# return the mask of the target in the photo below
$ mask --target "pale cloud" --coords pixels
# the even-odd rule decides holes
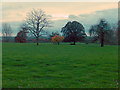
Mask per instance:
[[[69,2],[63,2],[65,3],[61,2],[57,3],[58,2],[50,2],[52,3],[44,2],[45,3],[41,2],[38,3],[34,2],[35,3],[26,2],[16,3],[18,2],[11,3],[13,2],[9,3],[6,3],[8,2],[2,4],[3,6],[2,10],[3,20],[1,21],[5,22],[16,21],[21,21],[25,19],[26,15],[26,13],[32,10],[33,8],[38,9],[38,8],[44,10],[46,13],[47,14],[52,16],[52,20],[66,19],[70,14],[77,15],[82,14],[86,14],[94,12],[99,10],[103,10],[107,9],[116,8],[118,7],[118,4],[116,3],[112,3],[114,2],[110,3],[111,2],[107,3],[93,2],[94,3],[82,2],[76,2],[78,3],[74,2],[73,3]]]
[[[100,19],[105,18],[111,25],[116,24],[117,24],[118,18],[118,11],[117,13],[118,9],[116,7],[115,9],[111,9],[99,11],[96,11],[92,13],[87,14],[73,15],[73,14],[68,16],[68,19],[56,20],[53,22],[53,27],[48,29],[48,31],[56,31],[60,32],[62,27],[66,25],[68,21],[77,21],[81,23],[85,28],[86,33],[88,33],[88,31],[91,25],[94,25],[99,23]]]
[[[47,3],[49,2],[45,3],[41,2],[42,3],[32,3],[24,2],[26,3],[21,2],[23,3],[3,3],[2,14],[3,18],[0,21],[1,22],[8,22],[12,27],[14,31],[14,35],[16,35],[16,34],[19,30],[20,25],[21,25],[25,18],[27,13],[33,9],[33,8],[37,9],[41,9],[45,11],[48,16],[50,17],[53,22],[52,27],[45,30],[52,31],[58,31],[60,32],[62,27],[69,21],[73,21],[75,20],[81,23],[82,23],[85,28],[86,32],[88,32],[89,27],[93,24],[99,23],[98,22],[100,18],[105,18],[111,23],[116,23],[117,21],[117,17],[118,13],[117,12],[118,4],[116,3],[99,3],[95,2],[91,3],[79,2],[75,3],[66,3],[58,2],[60,3],[55,2]]]

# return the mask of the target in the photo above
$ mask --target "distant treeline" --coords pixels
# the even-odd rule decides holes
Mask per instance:
[[[115,45],[120,44],[119,42],[120,40],[120,33],[119,35],[120,29],[120,21],[115,25],[111,25],[104,19],[100,19],[100,21],[95,25],[91,25],[91,27],[89,29],[89,36],[86,34],[84,26],[83,27],[82,22],[75,21],[71,21],[67,22],[65,26],[61,27],[61,31],[62,35],[60,33],[56,32],[49,33],[43,30],[45,29],[42,28],[50,27],[52,26],[51,22],[48,17],[47,19],[45,12],[44,14],[44,11],[37,9],[38,10],[33,9],[29,14],[25,22],[20,26],[21,30],[19,31],[15,37],[12,37],[12,33],[13,33],[12,29],[10,25],[6,23],[3,23],[2,35],[3,35],[2,41],[5,42],[9,42],[26,43],[37,43],[37,45],[41,42],[53,42],[58,44],[59,46],[59,42],[72,42],[72,45],[75,45],[77,41],[78,42],[82,42],[87,44],[90,43],[100,43],[102,48],[105,44]]]

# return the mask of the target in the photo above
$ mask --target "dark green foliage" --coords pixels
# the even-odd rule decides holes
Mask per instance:
[[[69,42],[74,42],[75,45],[75,42],[83,40],[86,36],[85,31],[83,25],[76,21],[72,21],[74,22],[69,22],[62,28],[61,32],[62,32],[65,39],[64,40],[64,41]]]

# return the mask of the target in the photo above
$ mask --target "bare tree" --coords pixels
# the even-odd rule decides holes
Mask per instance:
[[[105,46],[104,45],[105,40],[108,38],[110,38],[110,37],[112,33],[112,32],[111,28],[109,24],[105,19],[101,19],[99,23],[100,24],[94,25],[92,25],[89,31],[91,37],[92,36],[93,36],[95,41],[99,40],[101,44],[101,47]]]
[[[13,32],[11,26],[7,23],[3,23],[2,26],[2,37],[3,41],[8,42],[12,39],[11,38]]]
[[[25,21],[25,26],[30,32],[31,33],[35,36],[37,45],[39,44],[39,40],[40,36],[41,36],[44,34],[43,31],[44,33],[43,28],[44,28],[49,26],[50,22],[49,18],[47,16],[44,11],[40,10],[42,9],[36,9],[38,10],[33,9],[32,11],[27,14],[27,17]]]

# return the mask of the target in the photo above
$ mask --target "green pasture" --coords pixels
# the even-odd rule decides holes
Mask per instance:
[[[58,45],[50,43],[40,43],[37,47],[35,43],[3,43],[2,46],[2,84],[3,88],[114,88],[118,87],[118,47],[113,45],[104,45],[106,46],[101,48],[99,44],[87,44],[77,43],[77,45],[71,45],[63,43],[63,44]]]

